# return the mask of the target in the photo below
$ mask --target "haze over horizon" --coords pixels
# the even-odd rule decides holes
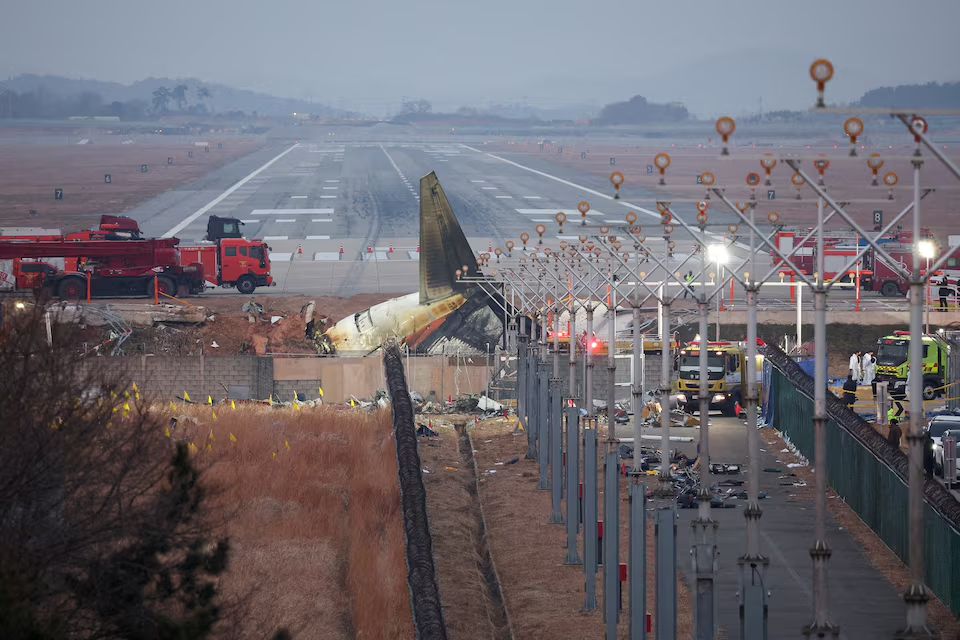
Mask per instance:
[[[194,77],[231,86],[371,112],[390,113],[404,97],[426,98],[442,109],[524,100],[533,105],[600,105],[639,94],[656,101],[682,101],[696,116],[707,117],[764,109],[801,109],[812,105],[815,90],[806,70],[817,57],[830,58],[837,71],[826,92],[830,102],[850,102],[876,86],[960,80],[954,63],[960,56],[960,46],[953,32],[960,21],[960,4],[952,0],[927,0],[922,11],[906,11],[894,0],[813,1],[783,6],[757,0],[741,0],[735,8],[701,0],[682,3],[614,2],[601,11],[567,0],[550,3],[491,0],[483,6],[375,0],[329,5],[296,0],[277,0],[269,5],[218,0],[197,3],[175,0],[151,7],[118,0],[99,0],[94,6],[60,0],[36,0],[8,6],[0,30],[0,75],[45,74],[130,83],[149,77]]]

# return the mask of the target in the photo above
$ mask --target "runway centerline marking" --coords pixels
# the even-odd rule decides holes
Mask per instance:
[[[331,236],[327,235],[307,235],[306,238],[308,240],[329,240]]]
[[[336,186],[324,186],[323,189],[326,190],[335,190],[339,188]]]
[[[338,197],[334,195],[333,195],[321,195],[320,198],[325,199],[334,199]]]
[[[498,195],[494,197],[500,199],[512,199],[512,196],[506,195]]]
[[[305,195],[293,195],[295,196],[290,196],[291,199],[305,199],[309,197]]]
[[[261,239],[266,240],[287,240],[289,236],[266,236],[266,235]]]
[[[337,183],[340,181],[337,179],[333,179],[335,180],[325,180],[325,182],[330,183]]]
[[[495,187],[481,187],[481,189],[486,190],[496,190],[499,188]]]
[[[167,238],[172,237],[178,233],[225,199],[235,191],[275,163],[277,161],[299,146],[300,143],[296,143],[230,187],[216,198],[203,207],[202,207],[164,234],[160,237]]]
[[[288,219],[276,219],[275,222],[280,223],[289,223],[296,222],[296,219],[290,218]]]
[[[472,183],[484,183],[487,181],[483,180],[471,180]]]
[[[334,220],[330,219],[312,219],[311,222],[316,223],[320,223],[331,222]]]
[[[333,214],[335,210],[332,208],[306,208],[302,209],[255,209],[250,212],[251,215],[280,215]]]

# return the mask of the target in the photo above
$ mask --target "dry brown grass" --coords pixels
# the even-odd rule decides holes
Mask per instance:
[[[241,407],[190,407],[172,414],[180,419],[171,436],[187,439],[197,445],[196,459],[218,491],[216,501],[228,516],[227,530],[233,546],[233,556],[222,586],[225,596],[248,598],[250,619],[231,638],[263,637],[264,631],[284,626],[303,639],[376,638],[410,638],[413,631],[408,595],[394,443],[389,412],[366,413],[323,408],[296,410],[291,408]]]

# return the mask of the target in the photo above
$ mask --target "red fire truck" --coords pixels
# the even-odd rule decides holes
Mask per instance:
[[[183,295],[202,292],[206,286],[236,287],[239,292],[249,295],[259,286],[271,286],[269,247],[260,239],[247,240],[239,236],[239,220],[211,217],[216,223],[208,226],[209,244],[178,246],[179,239],[143,239],[136,221],[120,216],[102,216],[99,229],[60,234],[54,230],[28,229],[2,229],[0,237],[0,290],[30,290],[42,286],[62,298],[78,299],[87,296],[88,285],[90,297],[139,296],[154,296],[154,275],[158,291],[168,295]]]

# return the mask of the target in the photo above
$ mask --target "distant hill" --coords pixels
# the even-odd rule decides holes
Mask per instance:
[[[960,108],[960,82],[941,83],[932,82],[925,84],[901,85],[894,87],[882,87],[868,91],[860,99],[856,105],[863,107],[934,108]]]
[[[303,100],[273,96],[214,83],[207,83],[195,78],[148,78],[129,85],[106,81],[67,78],[58,76],[25,74],[0,83],[0,91],[6,89],[20,94],[29,93],[45,93],[62,98],[67,98],[91,93],[100,95],[104,103],[141,101],[151,104],[155,90],[164,87],[171,90],[180,85],[187,86],[185,98],[188,105],[203,105],[205,112],[218,113],[242,111],[248,114],[268,115],[272,116],[296,113],[309,113],[322,116],[347,116],[348,112]]]
[[[601,125],[612,125],[641,124],[683,121],[689,119],[689,114],[685,106],[677,103],[661,104],[649,102],[643,96],[637,95],[624,102],[620,102],[609,104],[603,107],[598,117],[592,120],[590,124]]]

